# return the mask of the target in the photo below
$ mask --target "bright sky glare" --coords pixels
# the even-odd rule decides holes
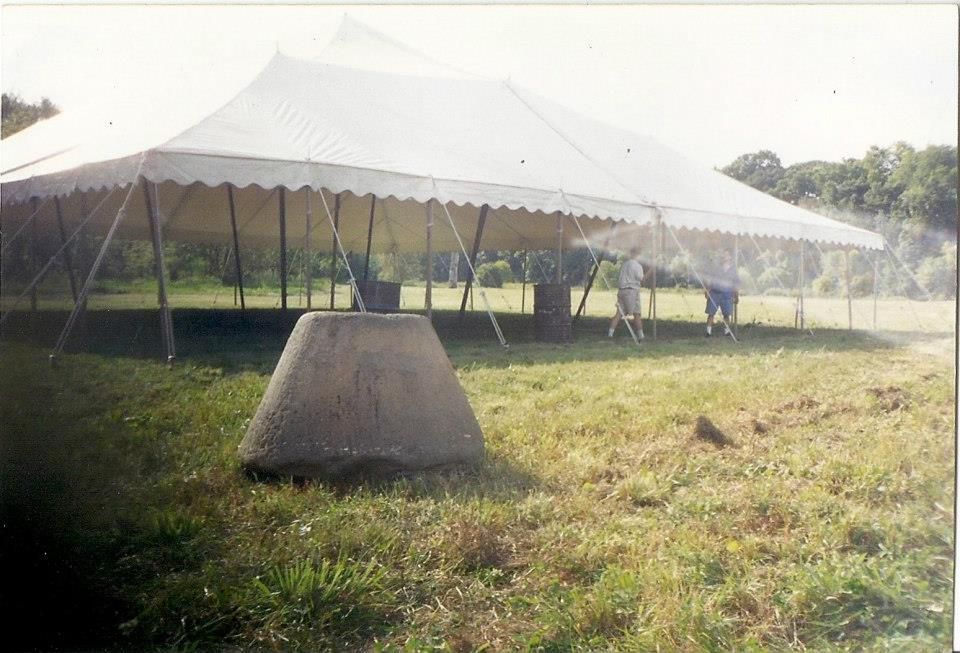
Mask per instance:
[[[765,148],[777,152],[785,164],[814,159],[833,160],[862,156],[870,145],[888,145],[901,139],[918,147],[957,143],[957,6],[357,6],[4,6],[2,10],[2,89],[34,101],[45,95],[65,109],[93,101],[121,102],[136,94],[168,89],[171,97],[242,88],[278,48],[287,55],[312,56],[327,43],[345,13],[437,60],[482,75],[505,78],[604,121],[649,135],[701,162],[720,167],[743,153]]]

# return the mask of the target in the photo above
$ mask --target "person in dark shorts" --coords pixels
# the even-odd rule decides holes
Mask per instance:
[[[721,263],[707,280],[707,288],[705,292],[706,302],[705,312],[707,316],[706,336],[713,336],[713,329],[716,312],[720,311],[724,321],[724,335],[731,335],[729,327],[733,313],[733,307],[739,300],[739,293],[740,279],[731,255],[728,251],[724,251],[721,256]]]
[[[639,296],[644,276],[644,270],[639,260],[640,256],[640,250],[635,248],[621,267],[618,283],[618,290],[616,311],[611,321],[608,331],[609,338],[613,336],[621,318],[625,319],[629,316],[633,316],[635,332],[638,339],[644,339],[642,319],[642,310]]]

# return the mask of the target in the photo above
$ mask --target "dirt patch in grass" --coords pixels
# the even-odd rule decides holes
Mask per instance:
[[[735,442],[711,422],[707,417],[701,415],[696,418],[694,429],[694,436],[699,439],[713,444],[719,447],[735,446]]]
[[[803,409],[804,410],[815,408],[821,405],[819,401],[806,395],[802,395],[796,399],[783,403],[778,406],[774,409],[777,412],[783,412]]]
[[[880,409],[885,412],[893,412],[908,408],[910,404],[909,400],[905,391],[898,386],[892,385],[883,387],[873,387],[868,389],[868,393],[875,397],[878,401]]]

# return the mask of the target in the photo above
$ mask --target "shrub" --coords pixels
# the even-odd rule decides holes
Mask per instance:
[[[485,263],[479,266],[476,271],[478,282],[482,287],[501,288],[503,284],[513,280],[512,271],[507,261],[502,260],[489,263]]]

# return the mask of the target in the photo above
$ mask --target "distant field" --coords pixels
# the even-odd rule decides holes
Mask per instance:
[[[13,650],[562,651],[949,651],[952,601],[954,415],[953,304],[883,300],[879,335],[823,327],[847,322],[844,300],[812,299],[807,306],[816,335],[795,332],[790,298],[743,298],[740,343],[701,336],[701,294],[660,292],[661,339],[636,348],[623,329],[612,341],[604,336],[612,296],[595,294],[570,346],[533,343],[530,317],[519,315],[520,288],[488,291],[512,347],[500,349],[484,314],[472,312],[461,325],[452,310],[439,310],[434,322],[485,434],[487,456],[479,468],[359,485],[252,481],[239,468],[236,451],[299,311],[283,316],[276,311],[190,310],[186,306],[211,306],[213,292],[172,292],[180,361],[169,371],[161,361],[154,293],[97,297],[58,370],[45,359],[66,315],[60,312],[15,315],[0,342],[0,394],[3,581],[0,604],[11,627],[4,638]],[[407,288],[403,299],[408,310],[422,307],[422,288]],[[438,287],[435,306],[457,307],[457,293]],[[275,297],[251,294],[251,304],[272,307]]]

